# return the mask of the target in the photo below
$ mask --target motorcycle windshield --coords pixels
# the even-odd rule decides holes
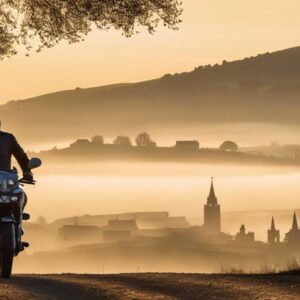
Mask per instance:
[[[14,189],[18,187],[18,176],[16,173],[12,173],[3,171],[0,171],[0,193],[9,193]]]

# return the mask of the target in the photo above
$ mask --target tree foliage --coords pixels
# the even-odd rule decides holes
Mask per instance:
[[[104,139],[103,137],[99,135],[96,135],[92,137],[91,142],[94,144],[99,144],[97,145],[102,144],[100,145],[104,144]]]
[[[154,145],[155,143],[151,138],[149,134],[145,132],[143,133],[138,134],[138,135],[135,140],[137,146],[145,146]]]
[[[219,149],[220,147],[220,150],[225,151],[236,151],[238,150],[238,146],[235,142],[231,141],[225,141],[220,145]]]
[[[125,146],[131,146],[132,144],[130,138],[127,136],[117,136],[113,143],[116,145]]]
[[[37,51],[41,50],[44,47],[51,47],[63,40],[73,43],[80,41],[94,28],[101,29],[106,29],[113,28],[117,30],[121,30],[125,36],[130,36],[136,32],[138,26],[144,27],[152,34],[160,22],[172,29],[176,29],[179,22],[182,10],[181,5],[181,0],[0,0],[0,58],[11,55],[16,53],[16,44],[24,44],[28,51],[34,45]]]

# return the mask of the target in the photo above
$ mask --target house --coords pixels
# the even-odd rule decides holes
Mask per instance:
[[[193,140],[191,141],[176,141],[176,143],[175,148],[181,150],[185,150],[192,151],[199,150],[200,145],[198,141],[197,140]]]

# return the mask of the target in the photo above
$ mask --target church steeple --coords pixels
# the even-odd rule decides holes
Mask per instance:
[[[296,212],[294,212],[293,217],[292,228],[288,231],[290,232],[286,233],[285,240],[286,241],[291,245],[296,246],[297,244],[297,248],[300,244],[300,228],[298,227],[298,223],[297,219]]]
[[[298,229],[298,224],[296,214],[294,211],[293,221],[292,226],[292,230],[298,230],[299,228]]]
[[[209,195],[207,199],[207,204],[216,205],[217,205],[218,201],[217,203],[217,196],[216,198],[214,188],[213,181],[213,177],[211,177],[211,185]]]
[[[215,193],[214,189],[213,178],[211,178],[211,183],[209,195],[207,198],[207,204],[204,205],[204,223],[203,228],[206,234],[213,235],[218,235],[221,231],[221,223],[220,206],[218,203]]]
[[[279,243],[280,241],[280,231],[278,230],[276,230],[275,226],[274,217],[272,216],[271,224],[271,228],[268,231],[268,242],[269,244],[274,245],[275,243]]]
[[[274,231],[276,230],[275,226],[274,217],[272,216],[271,226],[271,230]]]

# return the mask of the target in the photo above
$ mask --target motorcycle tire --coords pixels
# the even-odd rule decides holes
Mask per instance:
[[[5,224],[1,225],[1,246],[0,261],[0,265],[1,277],[4,278],[8,278],[11,276],[13,261],[14,256],[15,252],[15,231],[14,224],[8,223],[9,224]]]

